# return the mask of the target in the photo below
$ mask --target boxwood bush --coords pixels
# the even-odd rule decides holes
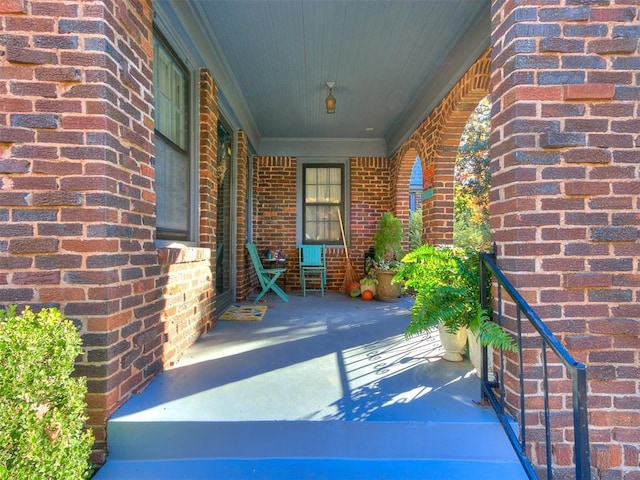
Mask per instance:
[[[6,310],[0,310],[0,479],[24,480],[71,480],[88,478],[93,471],[89,458],[93,441],[92,431],[83,429],[86,418],[86,378],[72,378],[75,358],[81,353],[81,342],[79,333],[75,326],[56,309],[44,309],[36,313],[28,308],[18,315],[14,306]]]

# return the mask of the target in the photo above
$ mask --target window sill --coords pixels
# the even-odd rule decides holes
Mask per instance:
[[[169,265],[185,263],[192,263],[210,260],[211,256],[211,249],[205,248],[184,246],[173,244],[169,246],[158,247],[158,261],[160,265]]]

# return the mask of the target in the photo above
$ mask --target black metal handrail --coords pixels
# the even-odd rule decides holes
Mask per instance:
[[[522,359],[523,343],[522,320],[524,316],[539,334],[544,402],[544,436],[546,459],[546,479],[551,480],[555,474],[552,462],[552,445],[550,419],[547,349],[550,348],[557,356],[565,367],[572,384],[572,396],[575,480],[587,480],[591,478],[587,410],[586,366],[574,359],[505,276],[495,263],[495,254],[480,253],[481,278],[480,293],[483,307],[488,307],[491,286],[495,281],[498,295],[493,304],[494,320],[501,326],[505,317],[504,310],[503,293],[507,294],[515,307],[516,330],[515,334],[518,346],[519,401],[520,417],[518,433],[514,429],[512,417],[508,415],[504,380],[505,370],[504,351],[499,351],[497,378],[489,379],[487,347],[483,347],[483,354],[481,378],[482,397],[491,404],[499,418],[529,478],[538,479],[536,471],[527,455],[527,415],[525,397],[525,370]],[[507,317],[515,318],[512,311]]]

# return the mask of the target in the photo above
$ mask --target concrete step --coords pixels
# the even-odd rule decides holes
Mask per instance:
[[[174,368],[162,373],[141,394],[131,397],[108,421],[108,460],[93,480],[234,480],[238,479],[287,480],[295,479],[346,480],[356,479],[425,480],[528,480],[492,409],[474,404],[480,392],[479,383],[469,362],[452,363],[440,360],[441,348],[437,337],[405,339],[404,330],[410,314],[408,298],[396,303],[352,302],[343,295],[328,292],[325,298],[291,296],[289,304],[274,303],[262,322],[223,322],[191,348]]]
[[[262,480],[458,480],[464,479],[485,480],[528,480],[519,463],[512,463],[434,460],[379,460],[347,459],[315,459],[200,459],[165,461],[110,461],[95,475],[94,480]]]
[[[504,462],[514,461],[514,453],[499,423],[410,422],[288,421],[256,421],[247,422],[109,422],[109,460],[162,460],[198,458],[339,458],[362,459],[440,459],[473,461]]]
[[[329,480],[372,479],[408,480],[415,479],[443,480],[464,479],[527,480],[525,475],[500,425],[494,422],[461,423],[451,422],[355,422],[333,421],[183,422],[140,422],[112,421],[109,425],[109,461],[94,475],[94,480],[181,480],[202,479],[219,480],[262,479],[266,480],[295,479],[325,479]]]

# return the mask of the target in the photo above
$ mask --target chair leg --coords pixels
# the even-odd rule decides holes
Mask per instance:
[[[271,284],[271,290],[275,293],[286,303],[287,303],[289,299],[287,294],[276,284],[275,283],[275,279],[272,286]]]
[[[266,283],[262,286],[262,290],[259,295],[255,298],[253,303],[257,303],[270,289],[275,293],[286,303],[287,303],[289,299],[287,294],[276,284],[276,280],[278,279],[279,275],[272,278]]]
[[[324,289],[326,285],[326,273],[322,271],[317,270],[313,270],[305,274],[305,272],[302,268],[300,274],[300,279],[302,290],[303,296],[307,297],[306,296],[307,289],[306,282],[308,280],[313,282],[317,281],[315,275],[317,275],[317,280],[319,284],[318,288],[311,288],[309,291],[320,291],[323,298],[324,296]],[[315,284],[311,286],[315,287]]]
[[[255,298],[253,303],[256,303],[260,301],[268,291],[269,289],[269,287],[267,286],[263,286],[261,291],[256,298]]]

